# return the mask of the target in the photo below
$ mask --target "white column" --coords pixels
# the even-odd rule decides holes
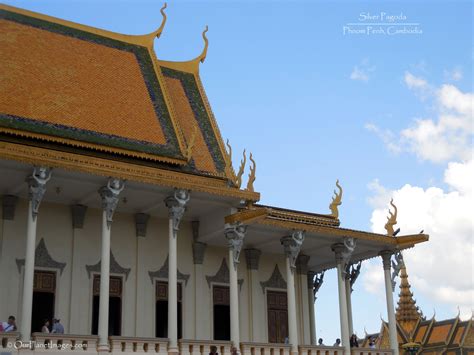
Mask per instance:
[[[337,265],[337,277],[338,285],[339,303],[340,317],[341,339],[342,346],[344,347],[344,353],[347,355],[351,354],[349,334],[349,329],[347,307],[346,297],[345,280],[345,264],[343,259],[342,254],[345,250],[344,244],[335,244],[331,249],[335,252]]]
[[[389,330],[390,346],[392,350],[394,355],[399,355],[399,348],[397,336],[396,323],[393,298],[393,292],[391,278],[391,261],[392,251],[385,251],[380,254],[383,260],[386,298]]]
[[[351,291],[350,279],[346,276],[345,283],[346,298],[348,317],[348,321],[349,331],[350,337],[353,333],[354,335],[353,326],[352,310],[351,295]]]
[[[28,211],[26,245],[23,286],[22,307],[20,329],[22,341],[30,341],[31,333],[32,306],[35,259],[36,236],[37,224],[37,218],[39,206],[46,190],[46,184],[51,177],[51,173],[49,169],[44,167],[35,167],[32,175],[27,178],[27,182],[29,186],[29,204]]]
[[[296,231],[291,234],[293,235],[281,238],[281,244],[283,245],[286,256],[287,293],[288,307],[288,318],[289,338],[289,342],[291,345],[291,354],[294,355],[298,354],[298,348],[299,344],[298,341],[297,318],[295,292],[295,283],[294,276],[296,269],[296,260],[301,248],[305,235],[303,231]]]
[[[265,328],[261,326],[260,322],[264,315],[264,300],[258,278],[259,260],[261,255],[261,251],[257,249],[245,249],[245,254],[247,267],[249,278],[249,315],[250,341],[262,343],[265,342]]]
[[[233,344],[236,348],[239,348],[240,340],[239,317],[238,280],[237,272],[238,264],[233,262],[233,253],[232,249],[229,249],[229,263],[230,261],[229,270],[230,299],[230,304],[231,336],[231,340]]]
[[[102,199],[102,207],[103,211],[102,216],[101,256],[100,290],[99,301],[99,309],[98,332],[99,338],[98,351],[109,352],[108,338],[109,308],[109,293],[110,271],[110,242],[111,228],[113,215],[119,201],[118,197],[124,186],[124,182],[118,179],[109,178],[107,185],[99,189],[99,193]]]
[[[225,237],[227,238],[229,250],[228,254],[229,256],[229,268],[230,302],[231,339],[232,344],[239,351],[240,347],[239,310],[239,296],[238,273],[238,266],[240,254],[247,227],[238,221],[237,223],[231,224],[226,224],[225,229]]]
[[[177,294],[177,233],[179,229],[179,224],[185,211],[185,207],[190,198],[188,190],[176,189],[175,188],[174,195],[165,199],[165,203],[169,210],[169,247],[168,294],[168,337],[169,341],[168,346],[168,354],[176,354],[179,352],[178,347],[178,338],[177,303],[178,303]]]
[[[203,340],[208,339],[207,334],[207,329],[203,325],[209,323],[209,319],[206,319],[206,307],[204,307],[206,300],[204,296],[204,289],[205,285],[204,280],[203,263],[205,254],[205,250],[207,246],[205,243],[195,241],[193,244],[193,257],[195,276],[194,280],[195,292],[195,336],[196,340]]]
[[[314,273],[315,272],[309,271],[307,275],[308,293],[309,314],[310,318],[310,337],[311,345],[315,345],[317,344],[316,333],[315,310],[314,306],[315,302],[314,291],[313,292],[314,287],[313,283]]]

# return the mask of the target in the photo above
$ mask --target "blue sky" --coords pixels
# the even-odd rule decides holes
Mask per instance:
[[[395,191],[407,184],[425,189],[434,186],[449,192],[443,177],[449,162],[461,160],[454,157],[440,163],[421,157],[398,141],[399,132],[413,125],[415,118],[435,118],[437,111],[436,101],[407,87],[407,72],[428,82],[434,88],[450,82],[463,92],[472,92],[472,3],[456,1],[343,2],[315,1],[231,1],[186,2],[168,1],[168,21],[162,36],[154,45],[158,58],[168,60],[186,60],[197,56],[203,48],[201,33],[205,25],[209,25],[208,36],[210,43],[206,62],[201,65],[201,76],[223,136],[230,139],[235,152],[252,151],[257,162],[256,189],[262,193],[262,203],[295,209],[327,213],[336,178],[340,179],[345,192],[340,218],[344,227],[367,230],[375,227],[371,222],[375,207],[368,201],[375,193],[367,186],[377,178],[386,190]],[[161,1],[67,1],[20,1],[6,0],[9,4],[84,24],[127,34],[149,33],[159,26]],[[343,35],[344,24],[360,22],[361,13],[406,15],[405,22],[416,22],[423,33],[414,35]],[[359,280],[353,294],[354,319],[356,332],[362,337],[365,326],[369,332],[379,331],[381,314],[386,320],[385,301],[380,294],[368,292]],[[332,344],[339,333],[335,275],[329,271],[316,304],[318,336],[322,336],[327,344]],[[422,309],[429,315],[436,309],[438,319],[455,316],[452,305],[437,301],[427,293],[418,292],[415,284],[413,290]],[[381,137],[366,127],[370,122],[398,143],[398,152],[389,149]],[[461,77],[452,78],[455,69],[462,73]]]

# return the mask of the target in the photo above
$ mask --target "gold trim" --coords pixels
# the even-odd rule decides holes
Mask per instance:
[[[4,127],[0,127],[0,133],[5,133],[11,135],[20,137],[38,139],[44,141],[59,143],[70,146],[81,148],[94,149],[92,150],[122,155],[136,158],[140,158],[152,161],[157,161],[179,165],[185,165],[187,161],[178,159],[165,157],[163,156],[140,152],[119,148],[80,141],[37,133],[27,131],[23,131]]]
[[[173,171],[152,167],[142,166],[131,163],[116,161],[73,153],[53,150],[8,142],[0,141],[0,158],[5,159],[19,161],[26,163],[42,165],[74,171],[83,172],[101,176],[113,176],[117,178],[163,186],[174,187],[209,193],[224,196],[234,197],[239,199],[257,201],[260,199],[260,194],[237,189],[227,186],[227,182],[221,179],[196,175]]]
[[[3,4],[0,4],[0,9],[18,13],[23,15],[58,24],[83,31],[91,33],[116,40],[149,48],[153,48],[153,44],[159,30],[162,29],[161,27],[157,30],[147,34],[141,35],[127,35],[101,29],[64,20],[58,18],[27,10]],[[165,26],[163,22],[161,26]],[[166,21],[166,15],[164,19]]]
[[[231,224],[234,223],[239,222],[247,224],[255,223],[259,220],[266,218],[271,211],[270,209],[262,208],[257,209],[249,209],[240,211],[231,215],[225,216],[225,223]]]
[[[341,237],[352,237],[363,240],[367,240],[400,247],[401,248],[405,248],[428,240],[428,235],[410,235],[393,238],[385,235],[342,228],[328,226],[309,224],[300,223],[292,221],[287,221],[275,219],[269,216],[263,220],[259,220],[255,223],[286,229],[297,229],[328,236],[340,238]]]
[[[404,249],[408,247],[413,246],[416,244],[424,242],[429,240],[429,235],[425,234],[418,234],[414,235],[408,235],[392,238],[396,240],[396,244],[397,244],[399,248]]]

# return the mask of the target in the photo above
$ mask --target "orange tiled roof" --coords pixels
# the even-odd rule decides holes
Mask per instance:
[[[444,324],[434,324],[426,344],[429,345],[429,344],[440,343],[445,343],[448,339],[451,330],[453,326],[453,323],[446,323]]]
[[[142,36],[126,36],[73,23],[0,4],[0,69],[0,88],[2,95],[0,102],[0,133],[38,139],[89,149],[104,151],[109,153],[172,163],[182,166],[182,170],[224,177],[226,158],[221,137],[201,87],[197,71],[192,73],[161,67],[152,48],[156,33]],[[197,132],[190,162],[184,156],[196,126]]]

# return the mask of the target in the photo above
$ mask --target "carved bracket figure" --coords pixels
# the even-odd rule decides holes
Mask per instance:
[[[29,186],[29,198],[32,204],[32,217],[34,221],[37,217],[39,206],[43,198],[46,191],[46,183],[50,180],[51,176],[51,169],[47,167],[39,166],[35,166],[32,175],[28,176],[26,180]]]
[[[179,225],[182,218],[186,209],[186,205],[190,199],[190,191],[183,189],[175,189],[173,196],[170,196],[165,199],[165,203],[169,210],[169,218],[171,218],[173,222],[173,231],[177,232],[179,229]],[[176,237],[176,232],[174,236]]]
[[[325,270],[314,275],[313,282],[313,291],[314,299],[316,299],[316,295],[322,285],[324,281],[324,278]]]
[[[394,254],[394,261],[393,259],[391,263],[392,269],[393,269],[391,278],[392,286],[392,291],[395,291],[396,282],[395,279],[399,274],[401,269],[405,266],[403,256],[401,252],[400,251]]]
[[[305,232],[301,230],[296,230],[292,232],[291,236],[281,238],[281,244],[283,245],[285,253],[289,259],[292,270],[296,269],[296,260],[301,249],[302,244],[305,238]]]
[[[229,249],[232,250],[234,267],[239,263],[239,259],[241,250],[243,245],[243,241],[246,234],[247,226],[239,222],[232,224],[226,224],[225,229],[225,235],[227,239]]]
[[[106,214],[107,224],[110,229],[110,227],[113,219],[113,215],[116,208],[119,200],[118,196],[123,190],[125,186],[125,182],[123,180],[115,178],[109,178],[107,185],[100,188],[99,193],[102,199],[102,207]]]
[[[347,265],[346,270],[346,277],[350,282],[350,291],[353,292],[353,286],[358,277],[360,273],[362,262],[363,261],[360,261],[356,263],[351,263]]]

